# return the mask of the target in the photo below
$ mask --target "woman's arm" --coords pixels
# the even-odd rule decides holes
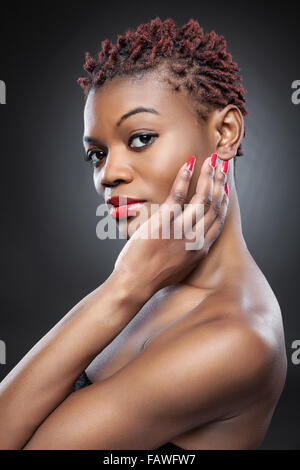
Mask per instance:
[[[112,340],[129,322],[153,294],[165,286],[179,282],[187,276],[207,253],[209,249],[222,230],[227,212],[228,200],[224,190],[225,176],[222,172],[220,166],[215,171],[208,157],[202,165],[196,188],[196,192],[187,207],[183,210],[184,202],[187,197],[192,174],[187,165],[182,165],[175,179],[169,195],[162,206],[137,230],[123,248],[115,264],[115,269],[106,282],[85,298],[44,337],[11,372],[0,385],[0,446],[5,449],[21,449],[41,423],[68,395],[75,380],[86,367]],[[161,234],[165,223],[169,224],[173,234],[174,226],[192,230],[192,235],[184,230],[183,238],[149,237],[149,233]],[[198,234],[203,235],[201,246],[191,249],[186,248],[186,243],[198,241]],[[200,221],[197,209],[200,204],[204,209]],[[183,227],[185,220],[194,222]]]
[[[43,420],[62,402],[71,391],[74,382],[93,359],[111,342],[136,314],[151,295],[147,294],[147,290],[138,288],[129,277],[125,279],[118,273],[113,272],[105,282],[83,299],[69,312],[32,348],[0,384],[0,449],[19,449],[23,447]]]
[[[142,352],[109,377],[73,393],[68,397],[46,418],[23,448],[23,450],[49,450],[154,449],[197,427],[213,424],[241,414],[271,394],[273,389],[269,375],[274,373],[274,351],[259,334],[250,328],[240,315],[239,319],[224,313],[230,302],[224,307],[224,297],[213,295],[155,337]],[[240,449],[250,446],[241,433],[241,439],[226,443],[227,448]],[[259,443],[269,423],[270,414],[256,432]],[[216,314],[208,321],[200,321],[212,309]]]

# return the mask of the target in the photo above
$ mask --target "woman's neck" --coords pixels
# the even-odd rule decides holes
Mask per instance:
[[[225,221],[223,228],[219,236],[211,246],[206,256],[200,260],[199,264],[180,284],[186,285],[202,289],[214,289],[219,286],[222,281],[226,281],[229,273],[235,268],[241,266],[246,255],[249,256],[249,252],[242,232],[241,220],[239,204],[236,190],[233,178],[230,178],[230,185],[229,204]]]

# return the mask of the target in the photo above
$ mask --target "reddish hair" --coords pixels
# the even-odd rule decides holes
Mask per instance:
[[[164,63],[167,65],[167,80],[175,91],[182,89],[187,91],[192,96],[197,108],[196,112],[200,119],[206,119],[207,115],[211,110],[224,107],[229,104],[237,105],[243,116],[249,115],[245,107],[245,95],[247,91],[242,87],[239,67],[232,59],[232,55],[226,51],[226,41],[222,35],[217,35],[214,31],[204,34],[203,29],[196,20],[191,19],[179,29],[170,17],[163,22],[157,17],[148,23],[140,24],[135,31],[128,30],[125,35],[118,36],[115,46],[108,39],[102,40],[101,47],[96,60],[86,51],[83,68],[89,76],[77,78],[77,82],[84,89],[85,99],[92,88],[99,88],[108,80],[122,76],[140,76]],[[237,150],[236,156],[243,156],[241,143]]]

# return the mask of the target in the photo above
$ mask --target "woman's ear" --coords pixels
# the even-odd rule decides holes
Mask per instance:
[[[214,133],[217,137],[215,151],[219,154],[222,159],[228,159],[233,158],[236,154],[241,141],[244,135],[244,120],[240,110],[239,110],[237,106],[231,104],[220,110],[218,110],[215,115],[212,123],[214,126]]]

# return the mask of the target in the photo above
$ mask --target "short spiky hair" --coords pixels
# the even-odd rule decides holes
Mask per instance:
[[[157,17],[148,23],[139,25],[135,31],[128,30],[125,35],[118,36],[115,46],[107,38],[101,42],[102,49],[98,53],[98,60],[94,59],[87,51],[85,56],[84,70],[88,73],[88,77],[80,77],[77,81],[84,91],[85,99],[92,88],[99,88],[108,80],[125,75],[130,76],[140,76],[164,63],[167,65],[167,80],[175,91],[182,89],[192,95],[197,108],[196,112],[200,119],[205,119],[210,110],[224,107],[229,104],[234,104],[239,108],[243,116],[247,116],[248,112],[244,106],[246,90],[241,85],[240,69],[226,50],[226,41],[223,36],[219,36],[214,31],[204,34],[203,29],[196,20],[191,19],[179,29],[170,17],[163,22]],[[243,156],[241,143],[237,150],[236,156]]]

